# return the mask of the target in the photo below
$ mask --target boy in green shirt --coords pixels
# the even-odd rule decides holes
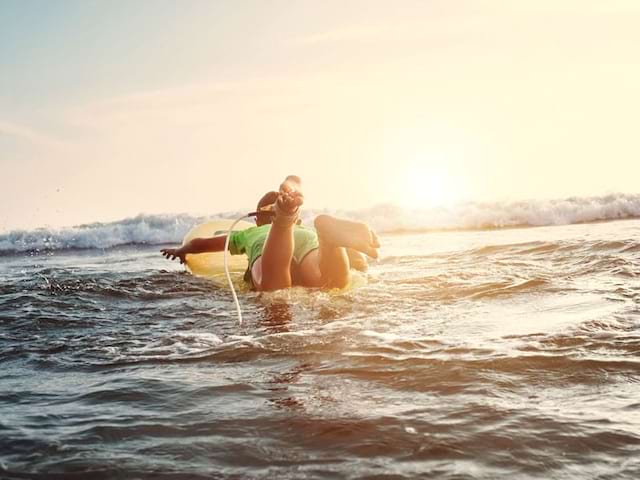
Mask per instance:
[[[279,191],[266,193],[258,204],[257,226],[242,231],[232,232],[229,241],[230,254],[246,254],[249,259],[248,277],[255,289],[261,291],[270,291],[295,286],[333,288],[344,288],[349,284],[351,276],[350,268],[366,269],[366,262],[362,253],[377,259],[379,242],[375,233],[364,223],[338,219],[328,215],[320,215],[314,219],[315,230],[301,225],[297,214],[304,201],[299,177],[291,175],[281,184]],[[179,258],[183,264],[187,254],[222,251],[225,245],[226,235],[209,238],[197,238],[180,247],[160,250],[167,259]],[[268,213],[264,208],[273,209]]]

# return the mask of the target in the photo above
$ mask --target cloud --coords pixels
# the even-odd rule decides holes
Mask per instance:
[[[0,138],[6,136],[16,138],[42,147],[53,148],[60,148],[69,147],[68,143],[45,133],[39,132],[32,128],[27,126],[1,120],[0,121]]]
[[[340,43],[348,44],[353,43],[377,42],[383,46],[399,43],[408,43],[416,45],[428,45],[439,44],[444,41],[466,41],[469,34],[481,30],[488,16],[473,12],[461,14],[457,13],[445,16],[417,18],[399,23],[377,24],[354,24],[293,38],[292,43],[299,46],[313,46],[330,45]]]
[[[499,5],[506,11],[512,11],[525,13],[542,14],[563,14],[574,13],[587,15],[600,14],[615,14],[640,13],[640,4],[635,0],[608,0],[604,1],[600,0],[537,0],[534,2],[527,0],[509,0]]]
[[[227,82],[213,81],[187,84],[162,89],[141,91],[115,97],[107,98],[69,108],[66,112],[66,121],[75,127],[103,131],[133,127],[137,130],[160,126],[193,126],[232,121],[242,118],[243,123],[257,116],[296,111],[305,109],[326,77],[318,78],[312,75],[292,76],[284,76],[280,75],[251,78]]]
[[[307,46],[337,43],[383,41],[387,42],[398,41],[414,41],[437,37],[446,37],[472,32],[483,32],[488,24],[495,30],[506,30],[511,34],[511,22],[520,16],[530,17],[554,15],[561,16],[579,16],[596,18],[600,15],[634,15],[640,13],[640,2],[635,0],[496,0],[474,0],[466,3],[469,8],[454,7],[440,8],[426,16],[417,15],[412,20],[405,19],[399,24],[357,24],[347,25],[294,38],[292,43]]]
[[[310,45],[314,44],[329,43],[347,41],[370,40],[385,39],[389,37],[396,37],[400,35],[407,35],[398,28],[390,26],[356,25],[313,34],[297,38],[298,43]]]

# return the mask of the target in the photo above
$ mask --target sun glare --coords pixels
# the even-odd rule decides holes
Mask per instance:
[[[403,206],[417,208],[444,206],[449,205],[459,200],[461,195],[461,186],[446,170],[434,168],[420,167],[412,167],[406,171],[401,189],[400,201]]]

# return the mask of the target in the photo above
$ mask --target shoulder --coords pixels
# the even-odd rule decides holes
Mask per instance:
[[[232,236],[239,239],[250,239],[264,234],[265,236],[268,232],[271,225],[263,225],[261,226],[253,226],[245,229],[232,232]]]
[[[235,234],[245,234],[249,233],[250,234],[257,231],[263,227],[259,226],[252,226],[247,228],[239,230],[235,230],[230,233]]]

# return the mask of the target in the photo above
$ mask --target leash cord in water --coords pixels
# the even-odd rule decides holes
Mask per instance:
[[[242,325],[243,321],[241,308],[239,302],[228,268],[228,259],[227,261],[229,244],[230,240],[230,236],[235,226],[241,221],[246,218],[250,216],[250,215],[245,215],[237,219],[230,227],[228,231],[226,236],[224,249],[223,256],[223,262],[225,274],[235,303],[239,325]]]
[[[257,211],[248,213],[234,221],[227,232],[223,254],[223,262],[225,274],[230,287],[236,308],[239,325],[242,325],[243,321],[241,308],[239,302],[228,268],[228,262],[227,258],[230,239],[230,236],[235,226],[241,221],[246,218],[257,216],[259,214],[263,214],[273,216],[274,214],[268,205]]]

